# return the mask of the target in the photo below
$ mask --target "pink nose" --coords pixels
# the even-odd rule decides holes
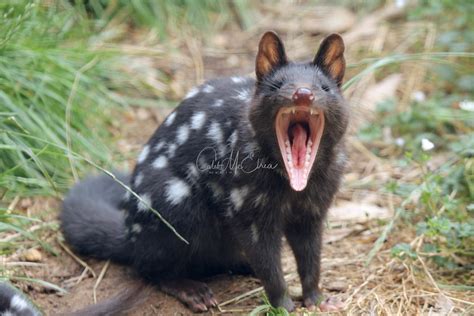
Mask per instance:
[[[295,104],[298,105],[305,105],[309,106],[312,101],[313,101],[314,97],[314,96],[311,90],[307,88],[298,88],[294,93],[292,98]]]

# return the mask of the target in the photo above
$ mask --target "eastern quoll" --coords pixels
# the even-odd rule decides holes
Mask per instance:
[[[65,198],[61,215],[62,230],[68,243],[80,254],[131,265],[141,276],[167,293],[174,296],[194,311],[205,311],[218,304],[210,289],[198,280],[202,277],[229,271],[254,273],[261,281],[271,304],[292,310],[296,307],[288,295],[281,265],[282,236],[285,236],[295,256],[303,291],[303,306],[313,310],[322,296],[319,288],[321,242],[324,219],[339,185],[345,163],[344,136],[348,122],[348,107],[341,94],[340,88],[345,70],[344,43],[339,35],[333,34],[324,39],[313,61],[304,63],[289,62],[282,41],[274,32],[266,32],[260,40],[256,62],[256,78],[236,77],[213,79],[190,91],[178,107],[167,117],[142,150],[132,175],[118,175],[119,179],[130,186],[140,199],[107,176],[92,177],[77,184]],[[190,244],[180,240],[150,208],[159,212]],[[327,301],[322,309],[332,308]]]

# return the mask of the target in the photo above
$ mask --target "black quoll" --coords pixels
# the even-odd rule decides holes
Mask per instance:
[[[324,39],[313,61],[304,63],[295,63],[288,60],[281,39],[274,32],[266,32],[260,40],[256,62],[256,79],[242,77],[218,78],[192,89],[176,109],[167,117],[142,150],[132,175],[117,175],[120,180],[131,187],[139,199],[107,175],[88,178],[74,186],[65,199],[61,216],[62,231],[68,243],[80,254],[132,265],[140,276],[156,285],[163,291],[176,297],[194,311],[205,311],[218,303],[209,288],[198,280],[202,277],[224,272],[253,273],[261,280],[271,304],[293,310],[294,304],[288,295],[281,267],[282,236],[286,238],[295,255],[303,291],[303,306],[313,309],[320,298],[319,284],[322,229],[326,213],[338,188],[346,159],[343,140],[348,122],[348,109],[340,90],[345,68],[343,39],[335,33]],[[160,213],[189,244],[182,241],[157,215],[151,208]]]

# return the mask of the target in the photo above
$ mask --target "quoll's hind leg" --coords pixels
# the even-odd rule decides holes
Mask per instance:
[[[205,283],[188,279],[177,279],[173,280],[160,281],[158,285],[160,290],[176,298],[188,307],[194,312],[205,312],[211,307],[217,306],[217,302],[211,290]]]

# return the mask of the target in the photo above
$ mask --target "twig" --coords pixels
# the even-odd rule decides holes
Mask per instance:
[[[451,300],[459,302],[465,304],[469,305],[474,306],[474,302],[472,302],[460,299],[447,295],[443,294],[445,297]],[[422,292],[433,295],[438,295],[438,293],[434,293],[429,291],[423,290],[421,290]]]
[[[88,270],[89,270],[88,268],[84,268],[83,271],[77,280],[76,279],[75,285],[79,284],[84,278],[86,275]]]
[[[200,83],[203,81],[204,75],[204,71],[203,60],[200,47],[199,48],[199,44],[195,38],[185,33],[185,37],[186,41],[185,42],[190,53],[194,66],[195,69],[196,83]]]
[[[219,311],[223,312],[223,310],[221,310],[221,307],[228,305],[232,303],[240,301],[244,299],[249,298],[263,291],[264,289],[263,287],[259,287],[254,289],[237,296],[218,305],[218,307]],[[290,281],[296,278],[298,274],[292,273],[289,274],[284,277],[285,281]]]
[[[345,305],[343,309],[346,310],[352,301],[353,297],[360,292],[363,287],[364,287],[375,278],[373,274],[371,274],[362,284],[357,287],[354,291],[348,298],[345,303]]]
[[[44,263],[29,262],[25,262],[21,261],[19,262],[7,262],[1,263],[5,266],[19,266],[36,267],[43,267],[48,265]]]
[[[52,224],[51,222],[46,222],[48,223],[45,223],[34,225],[27,229],[26,231],[30,233],[36,231]],[[20,233],[15,233],[4,238],[0,239],[0,243],[4,243],[9,242],[13,240],[22,236],[24,234]]]
[[[110,262],[110,260],[107,260],[107,261],[102,269],[96,282],[93,288],[93,292],[94,304],[98,303],[97,302],[97,300],[96,291],[102,280],[105,275],[106,272],[109,266]]]
[[[19,196],[15,196],[15,197],[12,201],[8,206],[7,208],[7,212],[10,212],[14,209],[18,203],[20,198]]]
[[[424,262],[418,254],[417,257],[417,258],[420,262],[426,274],[430,280],[433,285],[439,293],[440,294],[444,296],[446,296],[443,291],[439,288],[436,282],[432,276]]]
[[[72,103],[74,99],[82,74],[93,67],[97,62],[99,58],[96,57],[93,59],[78,70],[75,77],[67,102],[66,107],[66,124],[65,128],[66,136],[67,149],[67,154],[72,173],[75,181],[78,181],[79,179],[76,168],[74,167],[71,147],[70,125],[71,119],[71,111]]]
[[[60,246],[76,261],[82,266],[90,271],[93,278],[96,278],[96,275],[93,269],[84,261],[75,255],[59,238],[57,240]]]

